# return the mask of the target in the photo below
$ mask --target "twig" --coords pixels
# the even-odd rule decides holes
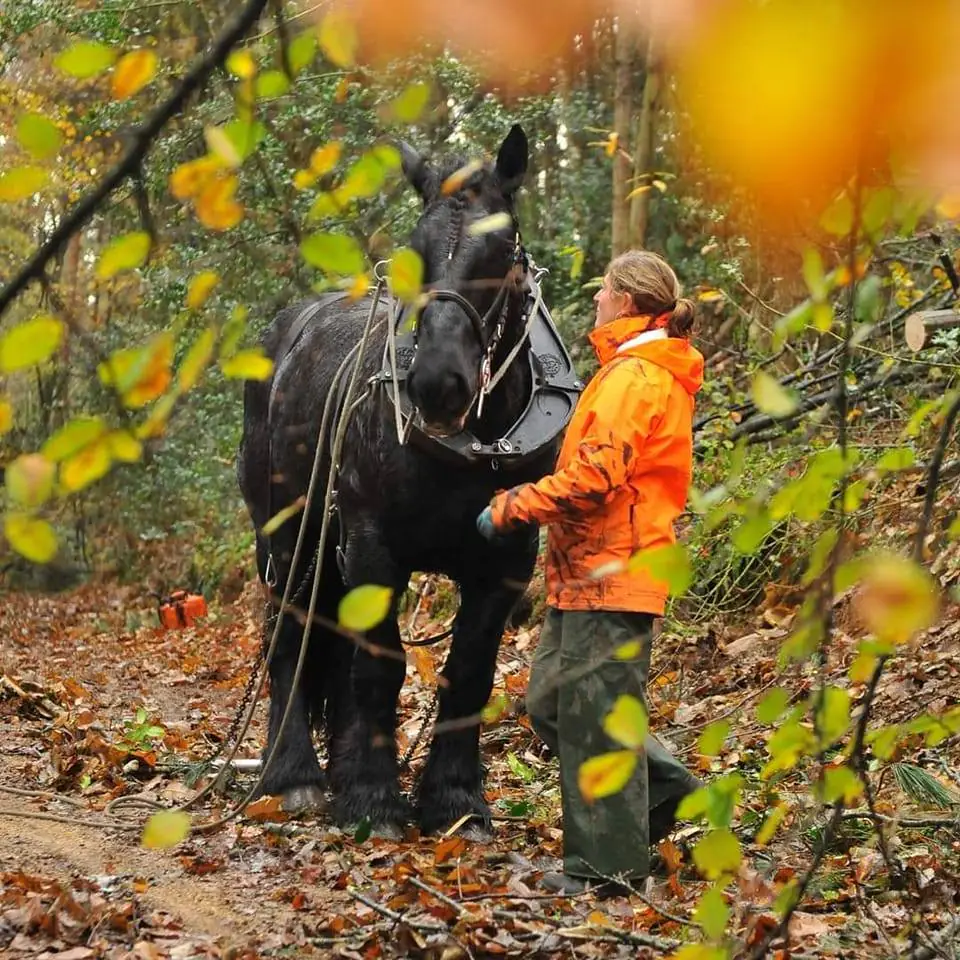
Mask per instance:
[[[0,292],[0,317],[32,280],[40,278],[48,262],[58,255],[69,238],[89,221],[109,195],[129,177],[135,176],[151,146],[170,120],[181,111],[189,98],[224,61],[235,44],[257,20],[268,0],[248,0],[245,5],[231,23],[221,32],[208,52],[182,79],[172,95],[158,107],[136,131],[131,144],[119,162],[96,187],[85,195],[20,271]]]
[[[900,960],[931,960],[939,953],[941,948],[947,945],[948,941],[960,934],[960,917],[956,917],[945,927],[932,936],[930,945],[916,947],[900,955]]]
[[[779,317],[784,317],[786,314],[776,309],[766,302],[755,292],[741,280],[737,280],[738,285],[754,300],[768,311]]]
[[[56,793],[16,788],[0,784],[0,792],[6,793],[17,796],[63,802],[70,805],[86,810],[88,809],[87,804],[74,798]]]
[[[426,921],[411,920],[373,900],[351,886],[347,888],[347,892],[355,899],[394,922],[404,924],[409,927],[427,932],[449,932],[446,925],[433,923]]]
[[[867,809],[862,810],[846,811],[842,814],[841,819],[866,819],[911,828],[931,826],[938,826],[960,828],[960,817],[946,818],[937,818],[933,817],[927,818],[894,817],[871,811]]]
[[[281,60],[283,71],[287,78],[292,81],[294,77],[294,73],[289,56],[290,37],[288,25],[284,13],[284,0],[272,0],[274,11],[274,18],[280,46]]]
[[[63,816],[38,812],[18,810],[0,807],[0,816],[15,818],[37,819],[79,826],[95,827],[101,829],[111,829],[131,831],[141,831],[142,825],[123,824],[118,822],[110,822],[83,820],[72,817]]]
[[[918,562],[922,562],[924,542],[932,518],[943,459],[960,409],[960,391],[950,406],[945,417],[938,440],[930,461],[929,473],[926,483],[926,493],[923,513],[914,542],[914,557]]]
[[[412,876],[407,876],[407,881],[413,885],[427,893],[451,908],[460,916],[467,912],[461,904],[439,891],[422,882],[419,878]]]

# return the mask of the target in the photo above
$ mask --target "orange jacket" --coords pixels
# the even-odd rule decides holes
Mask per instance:
[[[499,493],[491,503],[494,526],[504,529],[531,522],[549,525],[546,556],[547,603],[561,609],[609,609],[663,614],[667,593],[666,585],[642,571],[603,573],[600,569],[626,562],[636,551],[675,542],[674,522],[685,506],[692,474],[692,425],[695,395],[703,381],[703,356],[684,339],[666,337],[664,330],[648,329],[650,317],[628,317],[609,322],[589,335],[602,366],[584,391],[569,424],[553,475]]]

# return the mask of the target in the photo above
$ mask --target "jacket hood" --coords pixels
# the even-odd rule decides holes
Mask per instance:
[[[665,337],[657,328],[649,329],[653,318],[647,316],[618,318],[594,330],[588,335],[601,364],[606,364],[617,356],[631,356],[646,360],[666,370],[693,396],[703,385],[704,357],[686,338]],[[649,330],[652,339],[643,338],[639,344],[630,342]]]

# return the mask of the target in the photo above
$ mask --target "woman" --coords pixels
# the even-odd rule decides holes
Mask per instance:
[[[549,524],[546,556],[547,612],[530,677],[527,705],[534,729],[559,758],[564,828],[564,872],[544,875],[545,888],[573,894],[612,877],[628,881],[643,879],[650,873],[650,845],[663,839],[673,826],[679,800],[701,784],[651,736],[645,742],[646,763],[639,763],[627,786],[619,793],[587,803],[578,786],[578,768],[589,758],[621,747],[603,732],[603,720],[621,693],[644,700],[655,617],[664,614],[667,586],[642,570],[628,571],[626,563],[635,552],[676,542],[673,523],[685,506],[691,480],[694,395],[702,385],[703,357],[688,341],[694,318],[694,303],[682,297],[676,274],[662,258],[648,251],[630,251],[612,260],[596,297],[596,322],[590,336],[601,366],[579,400],[552,476],[499,493],[478,518],[477,527],[488,539],[527,523]]]

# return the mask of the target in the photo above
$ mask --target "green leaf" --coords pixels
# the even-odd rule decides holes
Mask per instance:
[[[720,888],[712,885],[702,896],[693,914],[693,919],[703,930],[707,937],[713,940],[720,940],[725,931],[730,913]]]
[[[279,70],[271,70],[263,73],[256,78],[255,85],[255,94],[258,99],[269,100],[286,94],[290,88],[290,82],[285,73]]]
[[[138,268],[145,262],[151,247],[151,239],[149,233],[142,231],[129,233],[114,239],[105,249],[101,255],[96,272],[98,278],[102,280],[111,278],[120,272]]]
[[[587,803],[618,793],[626,786],[632,776],[638,761],[637,754],[632,750],[620,750],[595,756],[582,763],[578,771],[578,784],[581,794]]]
[[[778,351],[791,336],[803,330],[812,321],[814,305],[810,300],[805,300],[785,316],[777,319],[774,328],[773,348]]]
[[[9,373],[27,367],[34,366],[47,360],[58,348],[63,338],[64,326],[60,321],[50,315],[39,315],[9,330],[0,340],[0,372]]]
[[[884,473],[902,470],[913,467],[916,463],[916,454],[912,447],[902,446],[888,449],[877,461],[875,468],[878,472]]]
[[[757,705],[756,712],[758,722],[765,725],[772,725],[788,708],[790,700],[790,694],[783,688],[775,687],[766,693]]]
[[[858,321],[871,324],[877,322],[882,306],[880,295],[883,284],[879,276],[871,275],[866,278],[858,285],[855,296],[855,315]]]
[[[644,743],[648,730],[648,718],[646,709],[640,700],[630,695],[621,694],[617,698],[612,708],[603,721],[603,728],[607,735],[621,745],[633,749],[639,749]]]
[[[751,389],[752,398],[759,411],[775,418],[780,418],[791,415],[797,408],[798,402],[795,396],[781,385],[775,378],[766,372],[761,370],[755,376]]]
[[[754,842],[759,846],[766,846],[773,837],[779,827],[785,819],[789,811],[785,804],[779,804],[772,809],[754,838]]]
[[[828,804],[832,804],[842,800],[845,805],[851,805],[864,791],[864,786],[855,772],[847,765],[829,767],[825,770],[823,779],[819,785],[819,793],[823,801]]]
[[[631,572],[644,571],[654,579],[666,583],[670,596],[679,596],[686,592],[693,580],[693,571],[687,551],[681,544],[672,544],[641,550],[631,556],[627,566]]]
[[[320,24],[318,36],[320,46],[327,59],[336,66],[343,68],[351,68],[355,61],[358,44],[357,32],[352,19],[344,12],[337,10],[331,10],[324,17]]]
[[[480,714],[482,723],[487,724],[494,724],[505,716],[510,707],[510,701],[504,692],[500,692],[492,697],[482,709]]]
[[[677,819],[694,821],[706,815],[711,801],[709,787],[702,787],[684,796],[677,809]]]
[[[91,418],[78,418],[70,421],[46,440],[41,450],[43,455],[54,462],[58,462],[64,460],[95,441],[105,434],[107,429],[105,423],[98,417]]]
[[[178,388],[180,392],[186,392],[193,388],[199,380],[204,370],[211,361],[215,347],[216,333],[216,327],[208,326],[199,336],[190,348],[181,365],[178,374]]]
[[[291,71],[296,76],[313,61],[318,47],[316,34],[312,31],[303,31],[292,40],[288,49],[288,57]]]
[[[56,124],[46,117],[37,113],[29,113],[21,116],[17,123],[17,137],[23,147],[36,157],[42,159],[57,154],[63,142],[63,136]]]
[[[102,43],[94,41],[80,41],[73,44],[55,58],[54,62],[57,68],[63,72],[80,79],[88,78],[101,73],[112,65],[116,60],[117,52],[112,48]]]
[[[847,194],[843,193],[833,201],[824,213],[820,221],[822,227],[828,232],[837,236],[847,236],[853,228],[854,212],[852,201]]]
[[[732,532],[731,541],[735,549],[740,553],[746,555],[753,555],[774,527],[774,520],[765,509],[758,513],[743,520]]]
[[[507,762],[510,769],[517,777],[525,782],[531,782],[535,779],[535,774],[534,770],[519,759],[514,752],[510,751],[507,755]]]
[[[800,893],[798,881],[792,878],[781,890],[776,899],[774,905],[774,912],[782,918],[795,906],[799,899]]]
[[[262,347],[257,346],[252,348],[240,351],[221,361],[220,366],[223,375],[229,379],[240,379],[261,381],[270,378],[274,369],[273,361],[265,355]]]
[[[191,822],[190,817],[187,813],[177,810],[161,810],[152,815],[148,820],[143,831],[141,842],[144,847],[152,849],[164,849],[174,846],[184,840],[189,835]]]
[[[378,193],[385,183],[389,175],[400,167],[400,155],[396,148],[386,145],[380,145],[367,152],[352,164],[347,173],[342,184],[337,188],[336,195],[338,201],[342,204],[355,199],[373,196]]]
[[[775,730],[768,743],[768,751],[771,758],[761,772],[761,777],[765,779],[777,772],[792,769],[802,757],[812,753],[817,743],[812,732],[796,720],[793,720],[782,724]]]
[[[623,644],[616,649],[613,654],[614,659],[619,660],[634,660],[640,657],[643,650],[643,642],[640,640],[632,640]]]
[[[810,584],[823,574],[839,539],[839,527],[829,527],[820,534],[809,554],[808,565],[801,581],[802,585],[806,586]]]
[[[220,344],[218,350],[218,356],[221,360],[233,356],[246,327],[248,309],[243,305],[236,305],[232,311],[230,317],[223,330]]]
[[[261,533],[265,536],[270,536],[291,518],[301,513],[306,502],[306,496],[300,496],[292,503],[280,510],[267,520],[261,529]]]
[[[357,632],[365,632],[380,624],[389,614],[392,602],[393,592],[391,588],[372,584],[367,584],[352,589],[341,601],[338,608],[338,621],[340,625],[349,630]]]
[[[878,759],[886,761],[892,758],[903,734],[900,725],[896,724],[871,732],[867,737],[867,741],[870,745],[873,753]]]
[[[835,317],[835,313],[832,304],[825,302],[815,304],[812,313],[811,320],[813,325],[816,330],[822,333],[828,332],[832,329]]]
[[[53,559],[57,551],[57,539],[52,527],[44,520],[20,513],[7,513],[4,519],[4,533],[13,550],[32,562],[43,564]]]
[[[266,135],[266,128],[263,122],[235,119],[225,125],[222,129],[233,145],[241,162],[248,158],[257,148]]]
[[[395,253],[390,262],[388,275],[391,290],[394,295],[403,302],[410,303],[414,302],[421,292],[423,276],[423,261],[419,254],[411,248],[405,247]]]
[[[345,235],[317,232],[306,238],[302,243],[300,248],[302,257],[310,264],[330,274],[351,275],[362,273],[365,267],[365,257],[357,241]]]
[[[815,301],[820,301],[826,298],[828,290],[822,259],[818,250],[812,246],[804,250],[803,261],[803,276],[811,295]]]
[[[424,82],[415,82],[410,84],[396,97],[387,106],[387,116],[398,122],[408,124],[415,122],[421,115],[429,100],[430,94],[430,86]]]
[[[716,756],[720,754],[730,730],[730,723],[726,720],[720,720],[712,723],[704,730],[699,739],[698,746],[699,752],[706,756]]]
[[[22,454],[6,465],[4,483],[11,501],[19,506],[29,509],[35,509],[44,503],[51,495],[56,471],[56,465],[41,454]]]
[[[353,842],[360,845],[370,838],[373,829],[371,820],[367,817],[363,816],[358,823],[353,836]]]
[[[880,187],[870,191],[863,208],[862,221],[864,228],[869,235],[875,235],[883,229],[893,214],[894,207],[897,197],[896,191],[888,187]]]
[[[45,186],[48,180],[48,172],[42,168],[34,166],[23,166],[11,170],[0,175],[0,202],[7,202],[14,203],[31,197]]]
[[[736,873],[741,863],[741,851],[739,842],[733,833],[727,828],[721,828],[710,832],[699,841],[693,850],[693,860],[699,871],[709,879],[716,880],[723,876]]]
[[[843,508],[845,513],[855,513],[860,507],[865,497],[869,491],[870,484],[868,480],[864,478],[848,485],[844,491]]]

